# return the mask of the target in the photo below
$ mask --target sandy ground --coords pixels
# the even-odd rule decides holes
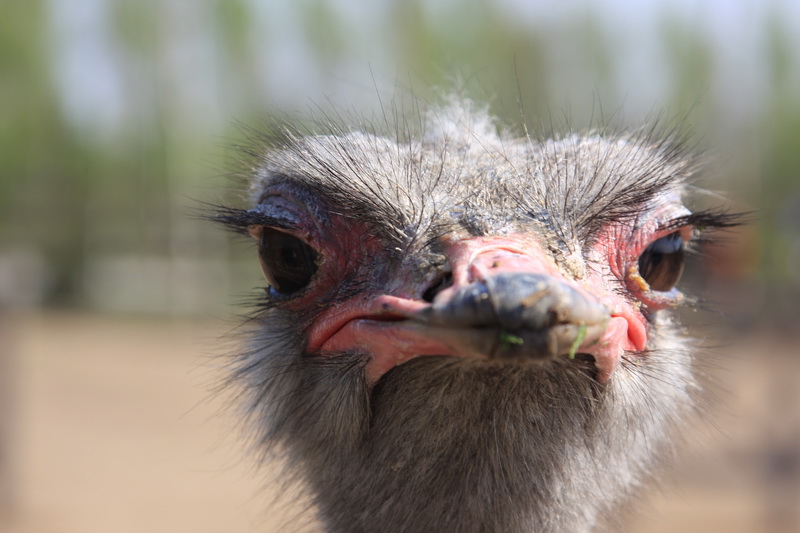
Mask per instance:
[[[0,404],[0,436],[6,435],[0,450],[0,531],[9,533],[246,532],[294,531],[297,527],[278,528],[280,509],[266,505],[276,494],[248,460],[238,438],[235,418],[225,408],[225,399],[211,392],[220,374],[211,355],[218,349],[223,322],[180,322],[54,314],[7,318],[0,333]],[[714,431],[703,431],[665,485],[643,502],[644,513],[634,519],[628,530],[634,533],[699,532],[800,532],[792,517],[800,506],[800,355],[773,357],[766,362],[754,357],[733,357],[724,381],[730,392],[724,402],[729,413]],[[742,353],[764,348],[760,340],[740,343]]]

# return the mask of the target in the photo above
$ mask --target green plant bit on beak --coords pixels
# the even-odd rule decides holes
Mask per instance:
[[[587,326],[584,324],[580,324],[577,335],[571,346],[570,345],[569,357],[571,360],[575,358],[576,352],[582,343],[586,335],[587,330]]]
[[[501,331],[500,334],[500,344],[501,348],[505,350],[511,347],[511,345],[521,345],[524,343],[524,339],[516,335],[507,332]]]

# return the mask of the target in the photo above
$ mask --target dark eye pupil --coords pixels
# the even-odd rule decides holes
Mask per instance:
[[[642,277],[648,284],[653,291],[670,291],[675,287],[682,273],[685,259],[685,252],[683,238],[676,232],[656,240],[647,247],[638,260],[639,272]]]
[[[279,293],[288,294],[299,291],[308,285],[317,269],[316,260],[317,254],[313,249],[301,240],[284,232],[264,227],[259,243],[259,254],[262,270],[271,287]]]

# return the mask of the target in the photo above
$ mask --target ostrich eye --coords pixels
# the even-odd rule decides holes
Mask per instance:
[[[660,238],[650,244],[641,255],[638,260],[639,273],[653,291],[669,291],[675,287],[683,271],[685,256],[684,243],[679,231]]]
[[[259,257],[263,274],[272,288],[279,293],[286,294],[297,292],[307,286],[317,269],[316,260],[317,254],[311,247],[301,240],[287,233],[269,228],[264,228],[259,239]]]

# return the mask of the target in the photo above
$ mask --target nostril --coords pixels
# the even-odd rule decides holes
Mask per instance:
[[[436,296],[442,291],[453,285],[453,277],[451,272],[446,272],[433,283],[422,295],[423,300],[429,303],[432,303]]]

